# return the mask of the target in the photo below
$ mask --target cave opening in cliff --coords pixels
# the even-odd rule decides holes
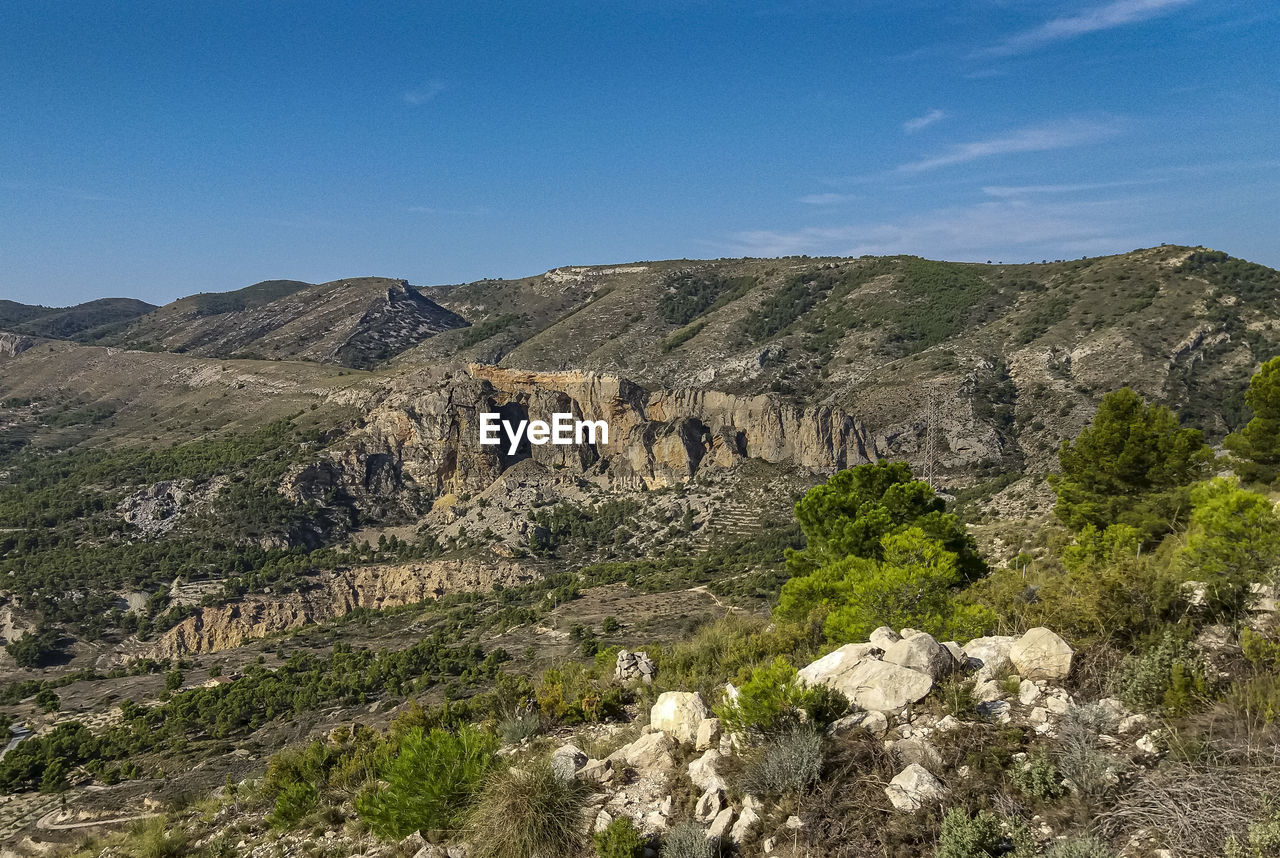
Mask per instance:
[[[504,444],[497,445],[497,451],[503,471],[521,461],[532,457],[531,445],[527,435],[522,435],[514,453]],[[528,408],[524,404],[514,401],[510,401],[500,406],[495,406],[491,401],[490,409],[498,413],[501,421],[508,421],[512,426],[529,420]]]

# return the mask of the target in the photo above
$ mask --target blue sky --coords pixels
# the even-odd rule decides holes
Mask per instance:
[[[278,277],[317,281],[375,273],[427,284],[527,275],[561,265],[688,257],[909,253],[964,260],[1034,260],[1118,252],[1163,242],[1207,245],[1280,267],[1280,5],[1252,0],[946,0],[555,2],[366,3],[173,0],[6,0],[0,11],[0,297],[51,305],[122,294],[158,302]]]

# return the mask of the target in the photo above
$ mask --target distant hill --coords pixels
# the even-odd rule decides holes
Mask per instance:
[[[1037,435],[1051,446],[1080,423],[1099,394],[1127,384],[1176,408],[1215,438],[1236,427],[1244,414],[1242,395],[1249,376],[1263,360],[1280,353],[1280,272],[1206,248],[1164,246],[1111,256],[1027,264],[976,264],[898,257],[682,260],[556,269],[535,277],[447,286],[431,290],[434,300],[470,319],[472,327],[428,340],[396,359],[404,365],[474,360],[516,369],[609,371],[651,386],[707,388],[741,394],[771,392],[800,403],[838,405],[885,424],[919,411],[923,389],[954,402],[955,419],[993,421],[1007,451]]]
[[[181,299],[176,303],[188,308],[198,316],[205,316],[257,308],[293,294],[314,284],[292,280],[267,280],[234,291],[219,293],[200,293]]]
[[[130,298],[103,298],[68,307],[56,308],[22,304],[10,301],[0,301],[0,330],[55,339],[94,339],[94,332],[135,319],[156,309],[156,305]]]
[[[285,280],[267,281],[229,293],[204,293],[184,298],[157,309],[103,340],[103,344],[204,356],[304,360],[364,368],[393,356],[442,331],[467,326],[467,320],[433,302],[402,280],[369,277],[346,279],[315,285]]]
[[[1249,418],[1242,398],[1250,376],[1262,362],[1280,353],[1280,272],[1203,247],[1160,246],[1111,256],[1026,264],[958,263],[913,257],[676,260],[559,268],[531,277],[422,288],[388,278],[356,278],[309,286],[276,280],[226,294],[189,296],[132,321],[97,343],[185,356],[303,361],[362,369],[381,366],[377,384],[418,386],[420,372],[475,362],[511,370],[609,374],[679,399],[768,394],[782,406],[824,415],[852,414],[865,445],[879,454],[923,462],[933,426],[939,469],[963,484],[1014,472],[1041,473],[1052,467],[1059,442],[1079,431],[1104,393],[1129,384],[1150,400],[1168,404],[1215,441]],[[202,425],[210,418],[173,412],[161,390],[142,390],[129,408]],[[57,382],[80,355],[50,350],[49,380]],[[826,441],[777,438],[780,450]],[[137,354],[111,357],[121,373],[125,363],[147,363]],[[747,409],[742,425],[765,419]],[[13,394],[42,393],[30,384]]]

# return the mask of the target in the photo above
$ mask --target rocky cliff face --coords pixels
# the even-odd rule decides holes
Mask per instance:
[[[0,332],[0,358],[7,357],[13,357],[37,344],[37,340],[24,335],[4,332]]]
[[[282,596],[250,595],[230,604],[204,608],[165,633],[154,645],[136,655],[160,659],[179,657],[189,653],[216,652],[240,646],[244,641],[340,617],[357,608],[376,610],[430,601],[450,592],[491,590],[495,585],[516,586],[533,580],[535,572],[514,562],[495,558],[487,560],[446,559],[397,565],[378,565],[328,573],[328,578],[307,590]]]
[[[825,473],[869,461],[888,452],[855,416],[834,407],[789,405],[769,395],[741,396],[700,389],[647,389],[620,377],[601,373],[520,371],[473,364],[462,370],[417,373],[396,380],[366,416],[363,426],[327,450],[321,459],[291,472],[284,492],[297,499],[323,501],[341,494],[368,510],[413,509],[420,502],[443,494],[482,491],[511,465],[530,459],[549,467],[604,475],[616,488],[658,488],[682,483],[706,468],[730,468],[749,457]],[[498,446],[480,445],[480,414],[499,413],[505,421],[550,420],[554,413],[569,413],[580,419],[609,423],[609,441],[567,446],[520,444],[513,454],[505,440]]]

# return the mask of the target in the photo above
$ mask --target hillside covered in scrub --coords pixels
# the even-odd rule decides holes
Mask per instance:
[[[13,854],[640,858],[699,856],[1268,856],[1278,849],[1280,646],[1275,604],[1280,545],[1280,311],[1277,272],[1211,250],[1165,246],[1113,257],[1014,266],[890,258],[683,261],[554,270],[530,279],[420,288],[392,280],[272,281],[225,295],[195,295],[84,337],[14,332],[0,368],[0,708],[14,735],[0,762],[0,839]],[[478,413],[524,420],[562,411],[611,423],[609,443],[499,449],[478,444]]]
[[[1056,522],[1040,522],[995,565],[984,559],[973,533],[906,464],[884,461],[842,470],[804,494],[793,510],[802,538],[785,552],[785,580],[762,613],[731,608],[685,638],[628,649],[606,643],[636,618],[612,616],[569,630],[581,654],[529,675],[503,650],[452,648],[438,635],[400,652],[335,649],[327,662],[297,651],[275,669],[252,663],[230,681],[183,691],[181,669],[171,673],[167,698],[153,706],[124,703],[117,721],[100,732],[69,722],[19,744],[0,763],[0,780],[10,790],[62,791],[86,776],[112,783],[148,777],[136,762],[161,748],[185,754],[198,736],[230,742],[270,717],[333,699],[364,700],[389,687],[408,698],[382,730],[356,718],[271,754],[261,777],[228,781],[208,796],[152,815],[127,832],[81,843],[80,854],[462,855],[486,858],[760,855],[1031,856],[1270,856],[1280,847],[1280,819],[1270,799],[1280,787],[1280,640],[1277,635],[1276,580],[1280,517],[1272,490],[1280,470],[1280,357],[1257,372],[1246,396],[1253,416],[1218,455],[1172,413],[1126,388],[1105,396],[1092,422],[1062,447],[1053,483]],[[424,680],[439,672],[486,688],[433,705],[418,702]],[[585,569],[554,596],[571,606],[593,582]],[[634,566],[624,574],[641,587],[647,576]],[[500,601],[521,605],[521,591],[504,591]],[[58,691],[43,687],[47,706],[57,707]]]

